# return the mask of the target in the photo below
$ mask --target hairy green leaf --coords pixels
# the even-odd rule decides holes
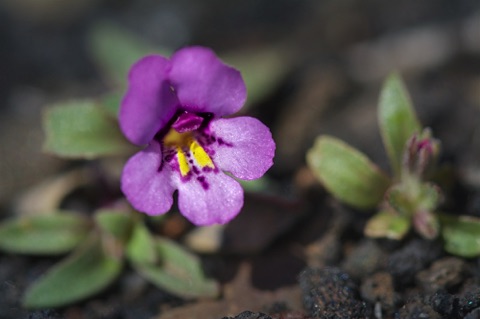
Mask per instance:
[[[24,305],[29,308],[36,308],[59,307],[85,298],[99,292],[113,282],[120,273],[123,263],[121,259],[106,254],[102,247],[102,243],[96,235],[72,255],[49,271],[29,288],[23,300]]]
[[[102,156],[126,154],[132,151],[132,147],[123,136],[119,129],[117,121],[92,101],[87,100],[83,101],[72,101],[57,105],[47,110],[44,120],[44,129],[46,133],[46,141],[44,147],[45,150],[60,156],[72,158],[86,158],[90,159]]]
[[[469,258],[480,256],[480,219],[478,218],[467,216],[454,216],[446,214],[439,214],[442,234],[445,244],[445,250],[453,254]]]
[[[379,125],[383,141],[395,176],[399,177],[403,153],[404,149],[409,138],[416,132],[421,132],[421,126],[418,120],[409,95],[400,77],[395,73],[388,77],[383,86],[380,96],[378,108],[378,117]]]
[[[0,226],[0,249],[11,252],[30,254],[43,254],[47,255],[54,254],[61,254],[69,251],[76,247],[81,241],[85,239],[90,228],[89,224],[87,219],[80,215],[66,212],[60,213],[36,216],[20,217],[3,222]]]
[[[156,248],[161,259],[160,263],[156,264],[134,264],[135,268],[147,279],[157,286],[171,293],[185,298],[206,297],[216,297],[219,293],[219,286],[215,281],[205,278],[198,258],[177,244],[167,239],[156,239]]]
[[[319,136],[313,147],[307,152],[307,163],[315,175],[325,187],[330,192],[340,200],[350,205],[360,209],[371,209],[378,205],[390,184],[389,178],[373,163],[362,153],[338,139],[328,136]]]

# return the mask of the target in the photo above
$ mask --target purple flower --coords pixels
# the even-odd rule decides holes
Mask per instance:
[[[223,170],[240,179],[249,180],[259,178],[271,167],[275,149],[275,144],[268,128],[258,120],[250,117],[222,118],[238,111],[244,104],[246,97],[246,89],[243,79],[238,71],[222,63],[210,49],[199,47],[187,47],[176,52],[169,60],[161,56],[152,55],[143,58],[132,67],[129,74],[129,86],[120,108],[120,126],[126,137],[134,144],[147,147],[129,159],[123,170],[121,184],[122,190],[134,208],[150,215],[163,214],[171,208],[173,201],[173,192],[178,189],[178,205],[181,213],[196,225],[224,224],[238,214],[243,205],[243,190],[238,182],[223,172]]]

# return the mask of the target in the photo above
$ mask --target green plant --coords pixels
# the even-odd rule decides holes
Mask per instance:
[[[391,74],[386,81],[381,92],[378,107],[378,121],[383,142],[392,170],[391,178],[368,159],[366,155],[334,137],[324,135],[318,137],[314,145],[307,153],[307,162],[317,178],[332,195],[341,201],[360,210],[367,210],[377,209],[377,213],[365,225],[365,234],[370,237],[383,237],[400,240],[413,228],[422,236],[431,240],[441,234],[445,243],[445,249],[450,253],[468,257],[480,256],[480,219],[452,214],[440,213],[438,210],[443,198],[442,190],[431,179],[440,150],[440,142],[432,137],[431,131],[427,128],[422,128],[416,115],[409,96],[400,77],[396,74]]]

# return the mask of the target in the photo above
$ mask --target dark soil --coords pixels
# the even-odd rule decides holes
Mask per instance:
[[[220,53],[245,49],[274,48],[289,55],[286,75],[278,79],[272,90],[247,111],[270,126],[277,144],[275,164],[268,174],[274,185],[268,196],[247,196],[245,209],[225,231],[223,245],[215,252],[202,255],[205,271],[222,283],[222,296],[217,300],[185,301],[155,288],[127,268],[119,280],[106,291],[83,302],[58,309],[32,310],[23,309],[19,301],[26,288],[59,258],[37,258],[0,253],[0,319],[34,318],[101,319],[192,318],[265,319],[336,318],[447,318],[480,318],[480,258],[465,259],[449,255],[443,250],[441,240],[427,241],[412,233],[400,242],[364,238],[362,230],[369,215],[351,210],[332,200],[317,183],[305,167],[304,155],[317,135],[325,133],[339,137],[363,151],[383,168],[389,170],[376,123],[375,109],[382,80],[395,68],[403,75],[422,123],[430,127],[443,144],[441,163],[451,168],[452,178],[443,184],[447,195],[443,210],[480,217],[480,121],[480,4],[477,0],[368,1],[247,1],[235,2],[212,0],[201,2],[190,0],[161,2],[145,1],[91,1],[91,5],[82,10],[71,8],[61,13],[41,14],[40,10],[30,10],[13,5],[0,4],[0,147],[0,213],[6,217],[17,213],[22,193],[29,187],[70,168],[72,164],[54,159],[41,153],[40,109],[53,101],[101,94],[108,88],[88,53],[85,38],[88,30],[95,22],[110,19],[158,44],[176,48],[190,43],[210,46]],[[166,225],[180,225],[179,230],[163,229],[158,232],[181,241],[191,229],[181,218],[171,213]],[[85,193],[77,193],[72,200],[81,207],[93,202]],[[75,163],[73,167],[89,167],[84,163]]]

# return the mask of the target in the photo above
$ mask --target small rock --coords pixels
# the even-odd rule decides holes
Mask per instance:
[[[417,274],[416,279],[425,291],[432,293],[441,289],[445,289],[447,290],[460,284],[464,278],[465,274],[465,263],[463,260],[453,257],[445,257],[433,263],[430,268],[420,272]]]
[[[430,297],[430,304],[434,310],[446,318],[455,318],[454,312],[456,312],[458,307],[458,298],[450,294],[444,290],[439,290]]]
[[[398,287],[402,287],[407,286],[413,283],[416,274],[427,266],[441,255],[442,251],[442,247],[436,242],[432,242],[430,241],[417,239],[411,241],[404,247],[390,255],[387,266],[389,273],[393,276],[395,285]]]
[[[366,304],[358,299],[358,290],[356,285],[350,277],[339,268],[331,267],[323,268],[308,268],[301,273],[299,279],[301,288],[303,292],[304,305],[309,315],[317,318],[340,319],[348,318],[352,319],[369,318],[369,313]]]
[[[461,296],[459,302],[459,306],[461,311],[464,315],[468,313],[470,313],[474,310],[480,308],[480,285],[476,284],[471,284],[467,286],[469,287],[464,287],[464,291]],[[480,317],[476,317],[476,318],[480,318]]]
[[[372,303],[379,302],[383,310],[390,311],[392,310],[395,304],[397,297],[396,297],[393,285],[393,278],[389,273],[385,272],[379,272],[365,279],[361,286],[361,294],[364,299]]]
[[[374,240],[367,239],[362,241],[351,253],[346,259],[342,266],[342,268],[354,278],[361,278],[365,276],[373,273],[386,263],[386,256],[385,254],[376,243]]]
[[[441,319],[441,316],[436,312],[434,310],[431,306],[424,303],[420,299],[416,299],[409,302],[402,307],[395,317],[397,319]]]
[[[465,316],[464,319],[476,319],[480,318],[480,308],[476,308]]]

